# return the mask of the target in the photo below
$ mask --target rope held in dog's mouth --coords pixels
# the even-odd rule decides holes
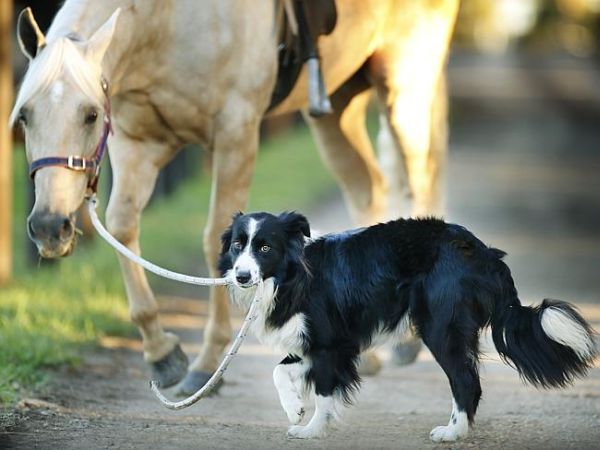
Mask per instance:
[[[207,286],[226,285],[230,283],[226,278],[214,278],[196,277],[175,272],[165,269],[154,264],[137,255],[111,235],[105,228],[99,219],[96,212],[97,200],[94,195],[88,199],[88,210],[91,221],[96,230],[105,241],[121,254],[133,262],[141,266],[151,272],[162,277],[189,284]]]
[[[170,401],[160,392],[158,383],[154,380],[150,381],[151,389],[164,406],[173,410],[177,410],[189,407],[209,393],[221,379],[231,360],[235,355],[248,332],[249,327],[255,317],[255,310],[257,304],[263,296],[263,286],[262,281],[256,287],[256,291],[243,324],[234,341],[218,368],[205,385],[189,397],[177,402]],[[95,196],[88,198],[88,212],[93,225],[102,238],[117,251],[127,258],[151,272],[163,277],[189,284],[209,286],[226,285],[232,283],[225,278],[208,278],[191,276],[170,271],[154,264],[137,255],[114,238],[105,228],[99,219],[96,212],[97,200]]]

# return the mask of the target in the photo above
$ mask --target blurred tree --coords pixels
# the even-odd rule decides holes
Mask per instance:
[[[600,46],[600,0],[462,0],[455,35],[455,43],[460,46],[474,47],[485,52],[501,52],[512,46],[521,46],[531,50],[551,51],[562,50],[578,56],[590,56],[598,53]]]
[[[455,35],[455,41],[460,45],[473,46],[483,51],[490,52],[500,52],[505,50],[520,37],[530,32],[535,25],[541,3],[545,0],[462,0]]]
[[[7,125],[12,103],[13,82],[12,77],[11,43],[12,27],[12,1],[1,1],[0,6],[0,284],[10,280],[12,273],[12,245],[11,232],[12,222],[11,218],[12,204],[12,140],[11,133]]]

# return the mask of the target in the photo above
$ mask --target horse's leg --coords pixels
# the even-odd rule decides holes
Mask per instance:
[[[322,158],[338,182],[352,217],[357,225],[370,225],[382,219],[385,212],[387,186],[378,165],[366,128],[366,109],[370,96],[369,85],[366,79],[359,73],[344,84],[331,96],[333,113],[316,119],[304,114],[314,136]]]
[[[366,127],[366,109],[370,96],[369,85],[365,78],[359,73],[339,88],[331,97],[333,114],[314,119],[304,114],[316,140],[322,157],[339,183],[349,210],[355,222],[360,225],[370,225],[384,219],[387,187],[376,160]],[[368,351],[361,355],[359,372],[364,375],[372,375],[380,370],[381,364],[374,351]]]
[[[389,192],[387,214],[390,219],[408,215],[444,214],[443,199],[443,179],[447,146],[448,127],[447,120],[447,98],[445,74],[441,73],[436,89],[429,116],[430,126],[428,152],[422,155],[425,161],[418,164],[413,153],[411,163],[405,159],[405,153],[393,129],[389,115],[384,112],[380,115],[380,127],[377,138],[378,155],[382,170],[389,185]],[[409,171],[415,179],[414,171],[418,171],[419,179],[425,183],[410,183]]]
[[[113,173],[113,186],[106,214],[107,228],[117,239],[137,254],[140,254],[139,235],[141,214],[152,193],[160,166],[169,159],[173,149],[170,146],[152,141],[143,141],[128,139],[115,126],[115,134],[111,142],[110,154]],[[157,303],[149,285],[144,271],[141,267],[118,254],[119,260],[124,278],[131,318],[140,331],[143,339],[144,359],[151,365],[153,379],[158,380],[163,388],[173,385],[183,378],[187,369],[187,358],[179,346],[179,338],[175,335],[164,331],[159,322]]]
[[[429,161],[429,167],[430,188],[422,192],[417,192],[417,197],[422,199],[419,205],[409,205],[412,194],[407,177],[407,168],[398,144],[390,129],[390,123],[386,114],[382,113],[380,117],[380,128],[377,138],[378,154],[382,169],[390,186],[387,212],[390,219],[410,215],[412,206],[415,215],[426,213],[431,214],[443,214],[443,173],[447,143],[447,98],[445,74],[441,74],[436,94],[432,105]],[[422,346],[421,340],[409,333],[394,348],[392,359],[397,364],[402,365],[411,363],[416,359]]]
[[[219,276],[217,262],[221,248],[220,241],[221,234],[230,223],[233,214],[246,208],[258,145],[260,112],[256,111],[256,107],[241,99],[237,102],[232,94],[228,106],[224,108],[215,126],[216,132],[213,145],[212,182],[210,204],[207,223],[204,233],[204,251],[211,277]],[[217,367],[225,346],[229,343],[232,331],[229,315],[229,297],[225,287],[213,287],[210,292],[208,321],[204,334],[204,342],[200,354],[190,366],[190,371],[177,388],[177,395],[183,396],[193,393],[206,383]]]
[[[401,38],[390,39],[374,52],[368,63],[370,77],[377,90],[384,115],[383,125],[379,139],[382,164],[393,191],[391,197],[395,201],[390,206],[399,211],[401,200],[406,197],[412,199],[411,212],[414,216],[442,213],[442,174],[446,157],[447,97],[445,86],[444,68],[458,5],[457,0],[444,0],[432,6],[427,2],[419,3],[412,20],[405,21],[399,16],[398,27],[406,34]]]
[[[409,26],[402,27],[408,36],[403,39],[392,39],[372,56],[368,65],[371,78],[376,87],[383,112],[378,140],[379,154],[382,168],[390,185],[390,200],[387,214],[391,217],[404,214],[403,206],[407,206],[407,199],[411,199],[410,212],[414,215],[442,214],[443,210],[442,185],[447,145],[447,97],[444,67],[458,4],[455,0],[447,0],[426,11]],[[415,360],[421,347],[421,341],[413,336],[398,344],[394,350],[394,361],[399,364],[407,364]]]

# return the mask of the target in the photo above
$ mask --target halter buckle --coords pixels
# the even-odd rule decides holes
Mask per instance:
[[[104,76],[102,76],[100,81],[101,87],[105,95],[108,95],[109,86],[108,82]]]
[[[87,162],[85,158],[78,156],[74,155],[70,155],[67,159],[67,167],[72,170],[79,171],[83,171],[87,170]]]

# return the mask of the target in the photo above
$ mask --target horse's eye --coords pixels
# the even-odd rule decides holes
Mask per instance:
[[[232,243],[232,247],[237,250],[241,250],[243,247],[240,241],[235,241]]]
[[[18,115],[17,118],[18,122],[23,126],[26,126],[27,124],[27,115],[25,111],[24,110],[20,110]]]
[[[260,249],[261,252],[266,253],[270,251],[270,246],[267,245],[263,245]]]
[[[95,123],[97,119],[98,115],[97,111],[93,110],[86,114],[85,120],[85,124],[88,125]]]

